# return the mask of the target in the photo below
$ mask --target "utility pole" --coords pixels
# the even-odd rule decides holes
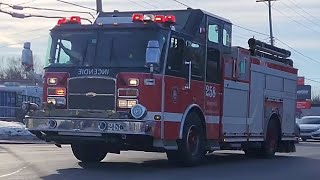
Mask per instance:
[[[255,2],[264,2],[268,1],[269,13],[269,19],[270,35],[270,41],[272,46],[274,46],[274,39],[273,32],[272,17],[272,6],[271,2],[273,1],[277,1],[275,0],[258,0]]]
[[[96,0],[96,9],[97,13],[99,13],[103,12],[102,5],[102,0]]]

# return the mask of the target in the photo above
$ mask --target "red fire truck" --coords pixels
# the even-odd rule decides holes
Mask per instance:
[[[150,152],[166,152],[169,162],[187,165],[199,164],[206,154],[218,150],[243,150],[247,156],[273,157],[276,152],[295,152],[295,111],[297,70],[293,66],[289,51],[272,46],[252,38],[248,42],[250,48],[235,47],[231,46],[232,36],[232,23],[228,20],[198,9],[132,12],[107,12],[99,13],[93,24],[81,24],[82,19],[76,16],[59,20],[57,25],[51,29],[44,79],[44,105],[41,109],[27,102],[23,107],[29,112],[26,118],[27,128],[41,139],[58,145],[71,144],[73,153],[78,160],[85,162],[98,162],[104,159],[107,153],[118,153],[125,150],[134,150]]]

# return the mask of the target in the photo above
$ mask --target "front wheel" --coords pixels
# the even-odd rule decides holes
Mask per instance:
[[[183,135],[182,139],[178,142],[178,150],[176,151],[169,151],[168,150],[167,155],[169,162],[180,165],[187,166],[191,166],[195,165],[199,163],[204,159],[205,153],[205,130],[201,122],[201,120],[199,116],[195,113],[190,113],[187,117],[187,118],[184,125],[183,131]]]
[[[72,143],[71,145],[72,151],[75,157],[79,160],[86,163],[87,162],[99,162],[103,160],[107,154],[108,152],[105,145],[102,143]]]

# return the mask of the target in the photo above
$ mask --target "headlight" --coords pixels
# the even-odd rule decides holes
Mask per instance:
[[[144,118],[147,114],[147,109],[143,106],[139,104],[135,105],[135,106],[131,108],[130,112],[133,118],[134,117],[136,119],[140,119]]]
[[[48,78],[47,80],[47,84],[50,85],[57,85],[58,81],[58,79],[56,78]]]
[[[52,103],[54,105],[58,106],[62,106],[66,105],[66,98],[60,97],[48,97],[47,99],[47,103]]]
[[[139,79],[138,79],[133,78],[128,80],[129,82],[129,86],[138,86],[139,84]]]
[[[128,99],[119,99],[118,102],[118,107],[121,108],[131,108],[139,102],[135,99],[132,100]]]

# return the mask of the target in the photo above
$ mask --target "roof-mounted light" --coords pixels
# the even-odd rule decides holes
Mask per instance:
[[[143,16],[143,20],[146,22],[154,22],[155,20],[155,16],[152,14],[146,14]]]
[[[165,17],[165,22],[170,23],[176,23],[176,17],[173,15],[168,15],[166,16]]]
[[[81,17],[77,16],[73,16],[71,17],[70,18],[70,23],[74,23],[81,24]]]
[[[144,18],[144,15],[143,14],[139,14],[137,13],[138,14],[133,14],[132,19],[133,22],[143,22]]]
[[[81,24],[81,17],[77,16],[71,16],[70,18],[66,18],[66,17],[59,19],[57,24],[59,25],[64,24]]]
[[[164,23],[165,21],[165,16],[163,15],[155,15],[155,22],[160,23]]]
[[[161,23],[174,24],[176,23],[176,17],[173,15],[159,15],[147,14],[135,13],[134,15],[133,13],[132,20],[134,22],[152,22]]]

